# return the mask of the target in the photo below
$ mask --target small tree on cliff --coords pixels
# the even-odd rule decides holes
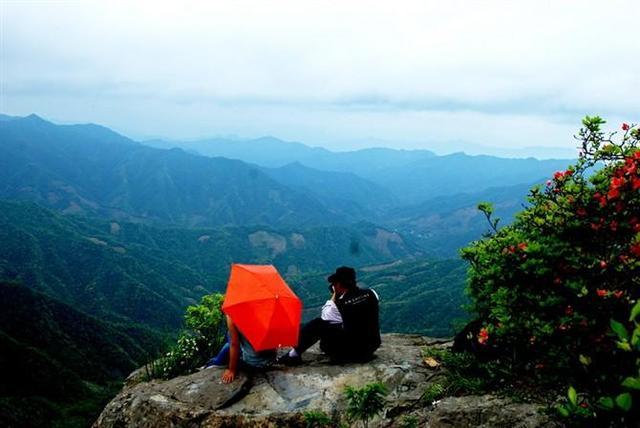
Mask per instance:
[[[493,222],[494,234],[465,248],[461,255],[470,262],[468,291],[472,299],[472,308],[484,325],[475,340],[482,347],[493,348],[501,361],[515,373],[531,375],[554,385],[569,382],[584,394],[570,394],[577,408],[586,416],[608,419],[617,423],[628,423],[638,417],[640,406],[640,314],[640,170],[640,130],[623,123],[621,134],[605,134],[600,127],[605,123],[600,117],[586,117],[583,121],[584,127],[577,136],[582,147],[576,164],[556,173],[544,186],[534,188],[529,195],[530,206],[520,213],[511,225],[498,230]],[[490,206],[479,206],[491,221]]]

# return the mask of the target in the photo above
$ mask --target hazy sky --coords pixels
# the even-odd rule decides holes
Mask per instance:
[[[34,112],[57,122],[97,122],[137,138],[151,137],[186,138],[231,134],[247,137],[271,135],[341,150],[371,144],[372,139],[385,140],[384,145],[402,147],[427,147],[434,142],[447,142],[456,147],[462,141],[498,147],[551,146],[574,147],[573,136],[584,114],[601,114],[616,128],[621,121],[640,121],[640,2],[636,1],[383,1],[240,1],[232,0],[199,2],[177,1],[1,1],[1,113],[22,115]]]

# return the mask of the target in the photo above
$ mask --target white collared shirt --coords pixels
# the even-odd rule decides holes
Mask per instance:
[[[337,306],[333,300],[329,299],[323,306],[321,312],[321,319],[327,321],[332,324],[339,324],[343,322],[341,314]],[[379,300],[378,294],[375,290],[371,289],[378,300]],[[338,298],[340,299],[345,295],[343,295]]]
[[[342,317],[337,307],[337,306],[333,300],[329,299],[323,306],[321,312],[321,319],[327,321],[332,324],[339,324],[343,322]]]

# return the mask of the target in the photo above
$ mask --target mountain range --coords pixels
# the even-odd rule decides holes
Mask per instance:
[[[0,391],[0,424],[15,425],[15,417],[34,427],[49,419],[71,421],[67,426],[86,426],[126,372],[150,358],[180,331],[185,307],[196,302],[205,294],[224,290],[231,263],[274,264],[304,302],[306,319],[316,315],[327,297],[326,274],[340,265],[355,266],[362,285],[377,289],[381,299],[381,326],[384,331],[450,336],[455,320],[466,316],[463,311],[466,264],[457,258],[457,250],[486,232],[488,224],[476,208],[479,201],[494,201],[497,215],[507,224],[525,201],[529,189],[569,163],[565,160],[508,159],[459,153],[440,157],[429,151],[376,148],[349,152],[334,152],[268,137],[250,141],[212,140],[175,144],[159,140],[140,143],[99,125],[57,125],[35,115],[16,117],[0,115],[0,312],[0,374],[9,380]],[[23,375],[29,384],[21,385],[17,379]],[[34,384],[41,375],[42,385]]]
[[[490,188],[542,181],[556,171],[565,167],[570,160],[565,159],[505,158],[483,155],[472,156],[462,153],[439,156],[428,150],[399,150],[383,148],[374,148],[345,152],[333,152],[323,148],[311,147],[298,143],[283,141],[271,136],[253,140],[237,140],[213,139],[184,142],[150,140],[142,143],[157,147],[170,148],[177,147],[207,156],[223,156],[270,168],[278,168],[294,163],[311,168],[329,172],[348,172],[370,181],[389,192],[400,205],[415,205],[437,196],[481,191]]]

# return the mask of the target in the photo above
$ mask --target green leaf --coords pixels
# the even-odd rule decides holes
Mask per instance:
[[[634,321],[636,318],[640,313],[640,300],[638,300],[632,309],[631,312],[630,316],[629,321]]]
[[[632,405],[632,398],[630,393],[622,393],[615,398],[615,402],[618,407],[623,410],[626,411],[630,410],[630,409]]]
[[[598,405],[608,410],[614,409],[615,405],[614,400],[610,397],[601,397],[598,401]]]
[[[632,334],[631,341],[631,345],[635,346],[639,344],[637,343],[640,343],[640,325],[637,325],[634,330]]]
[[[622,383],[622,386],[628,387],[628,388],[640,390],[640,378],[627,377]]]
[[[588,356],[586,356],[581,354],[580,353],[579,358],[580,363],[586,366],[590,365],[592,361],[592,359]]]
[[[559,414],[563,417],[569,417],[570,413],[570,412],[565,406],[559,405],[561,406],[557,406],[556,408]]]
[[[618,348],[626,352],[630,352],[631,350],[631,346],[629,342],[625,340],[621,340],[623,341],[617,341],[616,344]]]
[[[482,202],[478,204],[477,209],[485,213],[486,214],[492,214],[493,212],[493,204],[489,202]]]
[[[626,341],[629,339],[629,334],[623,324],[614,320],[615,319],[611,319],[610,322],[611,329],[614,331],[621,340]]]
[[[568,398],[572,405],[573,404],[575,407],[577,404],[577,392],[573,386],[570,386],[568,390]]]

